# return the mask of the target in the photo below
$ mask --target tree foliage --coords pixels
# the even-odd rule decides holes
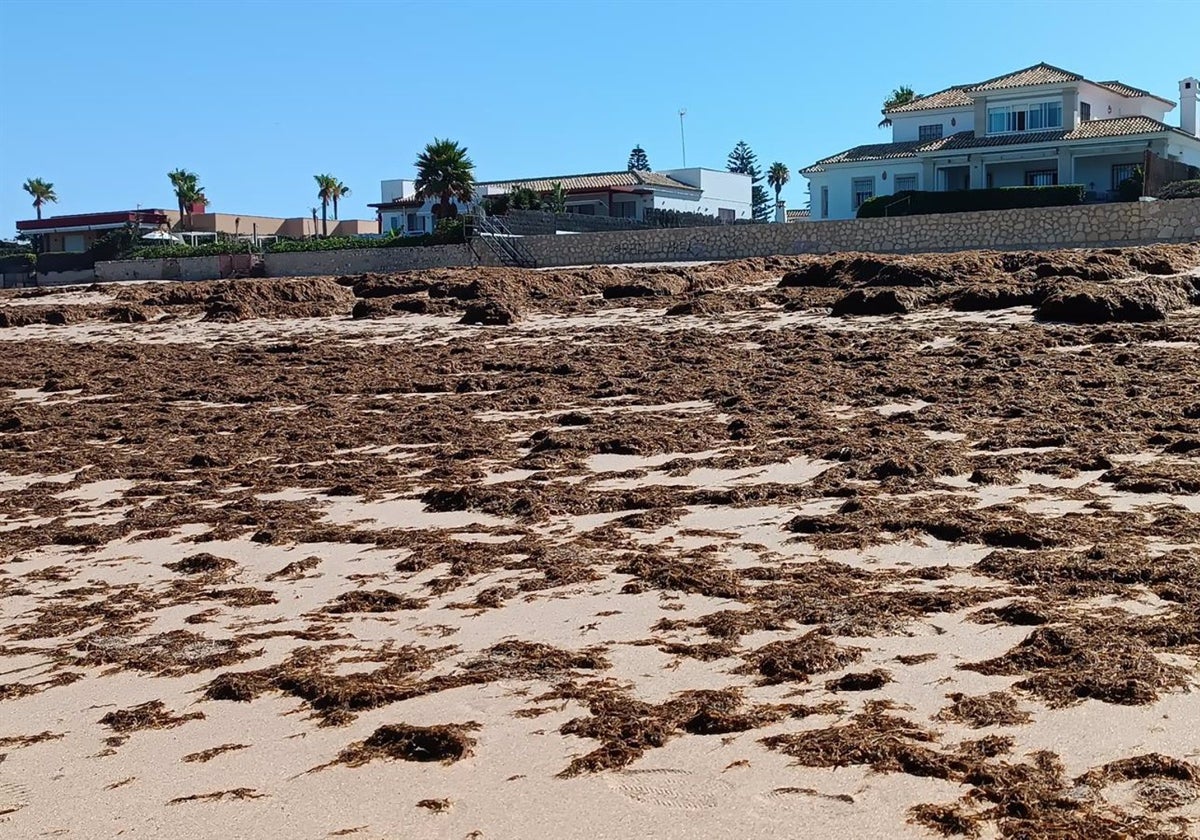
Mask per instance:
[[[790,172],[787,166],[783,162],[776,161],[769,167],[767,178],[767,183],[774,189],[776,201],[778,203],[781,190],[790,180]]]
[[[46,203],[55,203],[58,199],[55,193],[53,184],[40,178],[31,178],[26,180],[22,187],[33,199],[33,203],[38,219],[42,219],[42,206]]]
[[[328,207],[331,202],[335,201],[335,196],[340,182],[330,174],[326,173],[313,176],[318,186],[317,196],[321,203],[322,237],[328,237],[328,227],[327,223]]]
[[[349,187],[344,184],[339,180],[335,180],[332,190],[332,194],[333,216],[336,221],[339,217],[338,212],[338,204],[340,199],[350,195],[351,191]]]
[[[204,188],[199,185],[197,174],[181,168],[172,171],[167,174],[177,200],[178,208],[181,220],[190,220],[192,209],[196,204],[207,206],[209,201],[204,192]]]
[[[651,169],[647,154],[640,144],[634,147],[631,151],[628,159],[627,166],[627,171],[634,171],[649,172]]]
[[[901,106],[911,102],[919,97],[912,88],[906,85],[903,85],[894,89],[885,100],[882,106],[884,117],[880,122],[878,127],[882,128],[891,125],[891,121],[886,113],[889,109]]]
[[[474,166],[467,154],[467,148],[450,139],[435,138],[418,156],[415,165],[417,172],[415,184],[418,196],[425,199],[436,198],[439,202],[434,209],[434,214],[440,221],[457,215],[457,209],[451,201],[455,199],[464,204],[469,204],[473,201],[474,185]]]
[[[757,221],[768,221],[770,217],[770,203],[766,189],[759,183],[762,179],[762,173],[758,166],[756,155],[744,140],[739,140],[727,159],[727,170],[732,173],[743,174],[750,176],[752,185],[752,216]]]

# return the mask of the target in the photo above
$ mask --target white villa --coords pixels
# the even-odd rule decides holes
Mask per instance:
[[[730,223],[752,218],[750,176],[703,168],[684,168],[657,172],[620,171],[503,181],[477,182],[473,204],[511,192],[515,187],[524,187],[543,194],[552,192],[556,183],[566,192],[566,212],[588,215],[623,217],[643,220],[648,209],[673,210],[710,215]],[[399,179],[381,181],[381,203],[369,205],[379,210],[382,231],[414,235],[432,232],[435,226],[433,208],[437,201],[418,198],[414,180]],[[455,200],[459,213],[470,212],[471,208]]]
[[[854,218],[859,206],[869,198],[910,190],[940,191],[995,187],[1083,184],[1089,201],[1112,200],[1118,185],[1132,174],[1147,149],[1162,157],[1200,167],[1197,109],[1198,80],[1192,76],[1179,82],[1179,127],[1166,124],[1165,119],[1176,103],[1117,81],[1093,82],[1079,75],[1043,63],[979,83],[951,87],[883,112],[892,129],[892,142],[858,146],[823,159],[800,171],[811,182],[811,220]]]

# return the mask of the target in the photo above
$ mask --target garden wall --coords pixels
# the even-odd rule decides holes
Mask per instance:
[[[1168,201],[1120,203],[855,220],[648,230],[552,236],[524,237],[524,245],[542,267],[588,264],[720,260],[746,257],[847,251],[902,252],[1135,245],[1144,243],[1200,240],[1200,199],[1181,199]]]
[[[432,246],[400,247],[350,250],[267,253],[264,257],[266,275],[270,277],[283,277],[372,273],[387,273],[421,269],[472,265],[477,262],[467,245],[438,245]]]
[[[140,259],[97,262],[95,268],[95,281],[100,282],[143,280],[206,280],[219,278],[221,274],[221,258],[217,256],[158,259]]]
[[[1200,241],[1200,198],[1164,201],[1108,204],[837,221],[638,230],[522,237],[521,242],[540,267],[577,265],[719,260],[758,256],[857,251],[893,253],[979,249],[1040,249],[1061,247],[1122,246],[1160,242]],[[266,277],[391,273],[431,268],[496,264],[496,258],[483,244],[457,245],[269,253],[263,257]],[[177,259],[104,262],[96,264],[96,280],[213,280],[222,276],[219,256]]]

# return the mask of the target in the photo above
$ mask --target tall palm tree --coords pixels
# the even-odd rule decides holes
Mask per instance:
[[[39,178],[30,178],[23,184],[23,188],[33,199],[33,203],[38,219],[42,219],[42,206],[46,203],[57,203],[57,197],[54,191],[54,185]]]
[[[167,175],[175,194],[180,215],[181,223],[186,221],[189,228],[192,208],[195,204],[209,205],[209,201],[205,195],[203,187],[199,186],[197,174],[181,168],[171,171]]]
[[[416,159],[417,175],[415,185],[418,196],[422,198],[437,198],[440,202],[434,209],[435,216],[440,220],[452,217],[458,213],[451,200],[456,198],[465,205],[473,201],[474,185],[474,166],[467,154],[467,149],[453,140],[435,138]]]
[[[350,195],[351,191],[349,187],[343,184],[340,180],[336,180],[333,189],[332,194],[333,216],[336,221],[338,218],[338,203],[340,198]]]
[[[330,202],[335,200],[336,190],[339,183],[335,177],[329,174],[319,174],[313,176],[318,186],[318,192],[317,196],[321,203],[322,237],[328,237],[327,215]]]
[[[883,104],[882,109],[884,113],[884,117],[877,126],[881,128],[891,125],[891,121],[886,112],[891,109],[911,102],[919,97],[912,88],[906,85],[902,85],[892,91]]]
[[[778,161],[771,164],[768,173],[767,179],[768,185],[774,189],[776,198],[776,204],[780,199],[780,190],[790,181],[790,172],[787,166],[783,163]]]

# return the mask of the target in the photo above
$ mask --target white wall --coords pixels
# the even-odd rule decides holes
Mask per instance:
[[[1079,101],[1091,104],[1091,119],[1097,120],[1133,116],[1146,116],[1168,123],[1167,115],[1172,109],[1167,104],[1148,97],[1129,98],[1121,96],[1109,90],[1083,81],[1079,87]]]
[[[752,185],[750,176],[724,171],[696,167],[661,171],[661,173],[691,186],[699,187],[702,191],[698,201],[693,199],[687,211],[704,213],[715,217],[722,208],[734,210],[736,219],[752,219]],[[660,193],[663,201],[675,201],[677,196],[686,195],[681,191],[674,195],[661,188],[655,187],[655,206],[673,209],[686,209],[672,204],[660,204]]]
[[[811,220],[821,221],[821,188],[827,186],[829,190],[829,214],[826,218],[831,220],[856,218],[856,211],[853,206],[853,181],[858,178],[874,177],[874,195],[891,195],[895,193],[895,179],[899,176],[916,176],[916,190],[933,190],[935,185],[925,183],[922,164],[914,159],[870,162],[852,166],[842,166],[809,176],[811,193]]]
[[[416,190],[414,181],[409,179],[393,179],[381,181],[381,202],[385,203],[397,200],[406,199],[415,196]]]
[[[935,110],[924,113],[892,117],[892,142],[915,141],[919,139],[919,129],[921,125],[938,124],[943,125],[943,137],[959,132],[974,130],[974,108],[967,107]]]
[[[1112,183],[1112,168],[1114,164],[1134,164],[1141,165],[1143,161],[1143,154],[1139,152],[1104,156],[1075,158],[1074,167],[1075,182],[1084,185],[1088,190],[1102,194],[1117,188]]]

